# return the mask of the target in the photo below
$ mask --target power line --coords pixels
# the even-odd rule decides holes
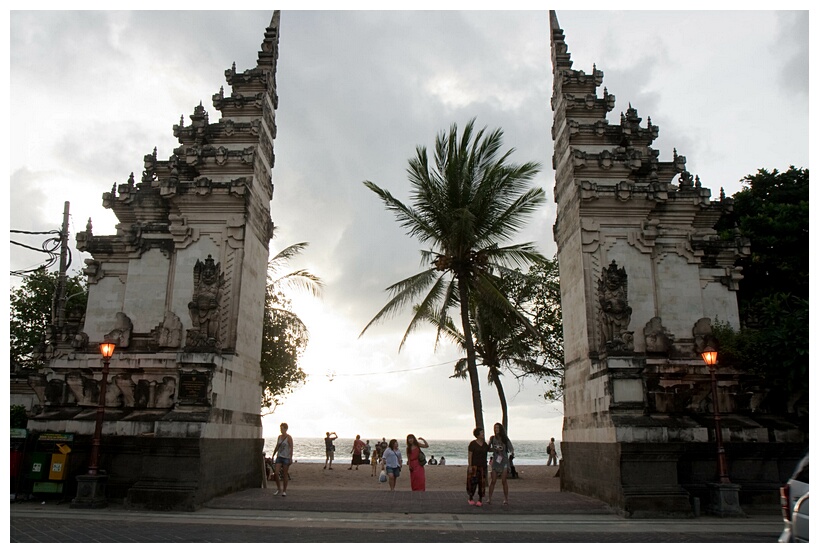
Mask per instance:
[[[46,269],[54,265],[59,258],[58,250],[62,244],[62,232],[58,230],[44,231],[28,231],[11,229],[10,233],[29,235],[50,235],[50,237],[43,241],[39,248],[28,245],[11,239],[10,243],[27,249],[46,254],[49,258],[44,262],[31,269],[11,270],[10,274],[14,276],[22,276],[28,273],[34,272],[42,268]]]
[[[407,369],[401,369],[390,371],[381,371],[365,373],[355,373],[351,374],[347,373],[343,374],[332,374],[331,379],[341,376],[348,377],[368,376],[375,375],[380,375],[407,372],[411,372],[441,366],[452,364],[457,360],[453,360],[440,363],[419,367]],[[328,373],[328,378],[331,373]]]

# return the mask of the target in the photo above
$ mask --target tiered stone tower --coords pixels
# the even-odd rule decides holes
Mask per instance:
[[[553,234],[558,247],[565,346],[565,376],[562,489],[599,497],[632,516],[691,513],[692,496],[702,496],[704,508],[708,503],[708,482],[715,482],[716,452],[709,373],[699,353],[714,344],[710,322],[718,320],[739,329],[736,290],[742,274],[733,262],[748,245],[738,235],[724,241],[713,228],[724,210],[730,209],[730,199],[711,200],[711,191],[686,170],[686,158],[675,151],[671,161],[659,161],[659,151],[650,148],[660,129],[648,119],[645,126],[633,107],[622,113],[618,124],[609,124],[605,115],[615,107],[615,98],[604,88],[598,97],[604,74],[594,66],[590,74],[575,70],[554,11],[550,13],[553,80],[555,199],[558,212]],[[718,373],[718,394],[733,482],[769,493],[782,481],[772,443],[801,439],[793,428],[772,428],[754,413],[754,403],[761,389],[752,378],[725,368]]]
[[[49,369],[31,382],[40,400],[39,413],[29,424],[30,431],[76,433],[73,457],[81,460],[93,429],[98,396],[101,360],[97,344],[107,340],[118,344],[110,365],[100,467],[108,471],[108,498],[123,497],[130,505],[164,509],[195,509],[211,497],[249,487],[258,487],[263,479],[260,360],[267,261],[273,229],[270,213],[274,152],[279,13],[275,12],[265,33],[255,68],[237,73],[235,65],[224,73],[231,93],[221,90],[213,96],[213,104],[222,116],[214,123],[200,102],[186,124],[184,118],[172,129],[180,144],[167,161],[158,161],[156,149],[144,158],[144,170],[138,182],[132,177],[103,194],[103,206],[113,210],[119,222],[114,236],[94,236],[91,226],[77,236],[77,248],[92,255],[85,270],[90,285],[85,321],[65,330]]]

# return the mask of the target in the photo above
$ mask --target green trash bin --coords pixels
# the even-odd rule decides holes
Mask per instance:
[[[30,458],[30,462],[27,477],[31,480],[37,481],[46,480],[48,477],[50,469],[51,453],[39,452],[33,452]]]

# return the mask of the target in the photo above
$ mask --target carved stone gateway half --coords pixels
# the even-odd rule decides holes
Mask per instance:
[[[797,428],[756,410],[762,381],[723,366],[718,369],[716,400],[712,397],[709,372],[699,354],[714,343],[710,320],[740,328],[735,288],[741,276],[733,263],[748,243],[736,235],[724,240],[714,228],[723,212],[731,209],[731,199],[712,200],[700,177],[688,171],[686,157],[675,152],[666,162],[652,145],[660,130],[649,118],[645,124],[632,104],[611,123],[606,116],[615,106],[615,96],[603,87],[603,71],[594,66],[589,73],[574,68],[556,13],[550,11],[553,90],[552,94],[556,217],[553,234],[558,247],[565,359],[562,489],[603,499],[628,516],[690,516],[694,497],[709,509],[708,485],[717,473],[713,405],[718,402],[729,461],[734,459],[730,481],[744,485],[740,497],[775,499],[782,473],[778,467],[801,458],[805,437]]]
[[[102,202],[119,220],[115,235],[94,235],[91,221],[77,237],[77,247],[93,257],[86,261],[89,290],[84,322],[58,332],[54,351],[42,352],[50,361],[48,368],[28,381],[39,402],[29,420],[30,433],[61,432],[70,427],[76,434],[72,455],[78,467],[86,467],[93,433],[103,365],[98,345],[105,340],[117,345],[109,366],[99,467],[108,474],[108,497],[134,507],[194,510],[212,497],[258,485],[263,479],[260,365],[266,271],[273,226],[270,216],[277,98],[276,79],[280,14],[274,11],[253,68],[238,72],[234,64],[224,72],[227,84],[211,98],[219,116],[211,117],[202,102],[172,127],[179,144],[164,160],[156,148],[143,157],[141,179],[130,173],[122,183],[104,187]]]

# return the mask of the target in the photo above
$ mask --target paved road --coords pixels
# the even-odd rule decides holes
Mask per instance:
[[[10,542],[15,543],[172,543],[361,542],[488,543],[538,543],[547,542],[570,543],[774,543],[781,529],[778,515],[768,514],[735,519],[723,519],[704,516],[690,519],[631,520],[613,514],[603,503],[573,494],[518,493],[510,506],[495,505],[479,508],[466,505],[464,494],[452,492],[428,492],[424,493],[376,491],[358,494],[353,498],[342,492],[293,491],[285,498],[272,496],[272,490],[261,489],[244,491],[211,501],[208,506],[193,513],[131,511],[119,505],[97,510],[71,509],[68,503],[30,501],[12,504],[10,511]]]

